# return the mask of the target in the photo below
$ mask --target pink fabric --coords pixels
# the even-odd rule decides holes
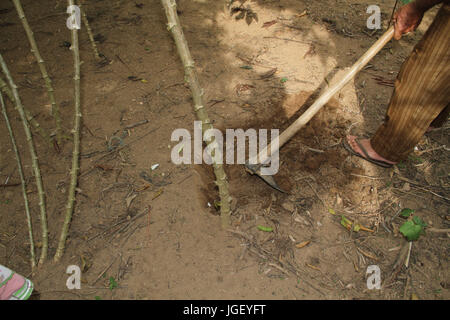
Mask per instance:
[[[0,300],[9,300],[14,293],[22,287],[25,283],[25,279],[21,276],[15,273],[11,278],[4,286],[0,287]],[[3,279],[0,283],[4,281],[6,279]]]

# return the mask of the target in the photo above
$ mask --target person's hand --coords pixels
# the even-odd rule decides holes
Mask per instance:
[[[393,19],[394,21],[394,38],[397,40],[401,39],[402,35],[410,32],[416,30],[420,23],[424,15],[424,11],[420,9],[412,2],[400,8],[395,14]]]

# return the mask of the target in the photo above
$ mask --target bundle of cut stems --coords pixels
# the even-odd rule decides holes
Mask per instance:
[[[4,101],[0,91],[0,102],[2,109],[2,111],[8,131],[11,141],[12,146],[15,153],[19,175],[21,180],[22,192],[24,200],[26,219],[27,217],[27,223],[29,235],[30,245],[30,259],[32,271],[34,271],[36,266],[35,253],[34,241],[33,237],[31,217],[30,213],[29,206],[28,198],[26,190],[26,185],[22,167],[21,160],[20,156],[12,129],[10,124],[9,119]]]
[[[46,211],[45,196],[39,164],[34,145],[33,139],[28,121],[24,111],[24,109],[15,84],[4,60],[2,55],[0,53],[0,64],[3,72],[6,77],[12,92],[16,108],[22,120],[32,162],[32,166],[35,178],[39,201],[41,223],[42,235],[42,244],[41,255],[39,261],[39,266],[44,263],[47,256],[48,244],[48,239],[47,218]]]

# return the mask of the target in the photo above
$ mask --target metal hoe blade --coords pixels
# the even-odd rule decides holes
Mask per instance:
[[[271,187],[283,193],[287,193],[287,192],[280,188],[273,177],[274,176],[268,175],[262,175],[260,170],[262,165],[261,164],[257,164],[251,165],[253,164],[246,163],[245,166],[245,170],[252,175],[256,175],[262,179],[264,181]]]

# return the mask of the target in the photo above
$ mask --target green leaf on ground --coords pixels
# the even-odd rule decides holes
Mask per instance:
[[[413,222],[418,225],[419,225],[424,228],[428,226],[427,225],[420,217],[416,216],[413,217]]]
[[[244,65],[243,66],[239,67],[243,69],[250,70],[254,68],[252,66]]]
[[[283,83],[287,82],[288,80],[288,78],[284,77],[282,78],[281,78],[280,82]]]
[[[402,169],[406,168],[406,166],[404,162],[401,162],[397,164],[397,167]]]
[[[407,208],[404,208],[400,213],[401,216],[407,218],[411,216],[413,214],[415,210]]]
[[[417,224],[413,221],[412,220],[408,220],[400,227],[399,231],[406,237],[408,241],[414,241],[418,239],[419,237],[424,231],[422,226]]]
[[[341,225],[342,225],[346,228],[350,230],[352,224],[353,223],[344,216],[341,216],[341,223],[340,221]]]
[[[417,156],[411,154],[409,157],[409,161],[410,159],[413,163],[420,164],[424,162],[424,160],[423,159]]]
[[[110,276],[109,281],[109,289],[112,290],[113,290],[113,289],[118,287],[118,285],[115,279],[113,278],[115,277]]]
[[[268,232],[272,232],[273,230],[273,228],[269,227],[260,226],[259,224],[258,229],[261,231]]]

